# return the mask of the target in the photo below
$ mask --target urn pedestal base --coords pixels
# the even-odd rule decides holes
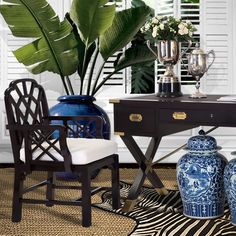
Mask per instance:
[[[164,75],[161,76],[159,81],[158,84],[158,91],[157,96],[160,97],[167,97],[165,98],[172,97],[179,97],[183,96],[182,92],[181,91],[181,84],[178,78],[173,71],[173,66],[171,65],[166,65],[166,70],[164,74]]]
[[[171,97],[179,97],[183,96],[182,92],[181,91],[181,84],[179,83],[175,83],[177,82],[173,83],[169,82],[170,83],[164,83],[160,82],[158,88],[159,86],[159,92],[157,94],[158,97],[162,97],[166,98]]]

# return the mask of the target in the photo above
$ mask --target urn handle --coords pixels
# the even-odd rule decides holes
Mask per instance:
[[[210,64],[208,66],[206,70],[207,73],[208,70],[214,62],[215,60],[215,54],[214,50],[210,50],[207,55],[209,58],[209,55],[212,55],[212,60]]]
[[[156,57],[157,59],[158,57],[158,55],[151,47],[150,39],[149,41],[148,39],[146,43],[148,48]]]
[[[180,59],[182,59],[182,58],[190,48],[192,44],[192,41],[190,40],[188,40],[188,47],[184,50],[182,52],[180,56]]]

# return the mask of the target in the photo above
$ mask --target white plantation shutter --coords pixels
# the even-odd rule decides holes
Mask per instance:
[[[195,3],[187,2],[184,0],[179,0],[179,5],[178,3],[179,8],[177,8],[178,13],[179,17],[183,19],[184,20],[189,20],[197,29],[193,36],[192,45],[190,49],[186,52],[189,53],[194,48],[197,42],[199,43],[200,42],[200,38],[201,36],[199,32],[200,16],[200,7],[199,3]],[[181,83],[184,85],[195,84],[195,80],[192,77],[188,72],[188,61],[186,55],[184,55],[181,64],[179,64],[179,75],[181,78]],[[187,47],[187,43],[182,43],[182,47],[185,48]]]
[[[2,95],[4,93],[3,92],[8,85],[12,80],[29,77],[31,75],[30,74],[27,70],[24,65],[19,63],[13,54],[12,51],[24,45],[29,42],[29,39],[18,38],[16,41],[16,39],[11,33],[3,19],[1,19],[1,33],[0,37],[1,37],[0,43],[1,49],[0,47],[1,52],[0,63],[0,74],[1,86],[0,91]]]
[[[195,26],[199,26],[200,18],[200,10],[199,3],[193,3],[184,1],[186,0],[181,0],[179,5],[176,6],[180,6],[179,7],[178,11],[179,9],[180,17],[184,20],[190,20]]]
[[[170,16],[174,16],[174,6],[175,0],[158,0],[157,3],[156,7],[155,12],[157,15]]]
[[[202,31],[201,36],[201,47],[207,52],[214,49],[216,56],[215,62],[209,70],[207,74],[205,74],[201,81],[203,86],[202,89],[206,94],[236,94],[235,79],[236,67],[235,62],[235,42],[236,36],[235,19],[236,9],[235,0],[203,0],[201,6],[201,22],[200,26]],[[217,144],[223,147],[222,153],[227,153],[226,157],[229,159],[234,158],[230,155],[231,151],[235,151],[236,129],[232,128],[225,128],[221,127],[211,134],[217,139]]]
[[[28,39],[20,38],[16,40],[16,38],[12,35],[10,31],[9,31],[6,38],[8,47],[7,48],[7,77],[9,81],[11,81],[15,79],[25,78],[29,77],[29,73],[23,64],[19,63],[15,57],[13,53],[13,51],[30,42],[29,41]]]
[[[123,84],[123,79],[124,73],[125,72],[122,71],[118,72],[111,77],[105,84],[105,86],[113,85],[117,85],[119,86]],[[117,56],[118,53],[123,52],[121,51],[119,52],[115,53],[112,57],[111,56],[106,64],[105,64],[103,72],[103,76],[105,77],[111,73],[113,72],[114,68],[114,61],[116,60]]]
[[[203,22],[202,27],[203,32],[202,35],[201,43],[205,51],[214,50],[216,55],[215,62],[204,77],[204,81],[205,89],[208,93],[230,93],[235,92],[233,85],[233,80],[236,78],[233,78],[233,69],[235,72],[235,68],[233,65],[233,29],[232,14],[236,14],[236,12],[233,12],[233,0],[207,0],[202,8],[203,14],[201,22]]]

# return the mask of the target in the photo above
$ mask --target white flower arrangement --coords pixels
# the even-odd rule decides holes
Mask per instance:
[[[141,28],[141,32],[146,34],[148,39],[161,40],[175,40],[181,42],[185,42],[192,39],[193,35],[193,32],[197,30],[196,29],[190,21],[185,21],[181,19],[177,19],[171,16],[167,17],[168,16],[161,17],[163,16],[155,16],[146,22],[144,26]]]

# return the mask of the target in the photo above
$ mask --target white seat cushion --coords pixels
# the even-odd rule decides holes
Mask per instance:
[[[81,165],[90,163],[98,160],[110,155],[117,153],[117,146],[116,142],[110,140],[98,139],[76,138],[67,138],[67,144],[72,157],[72,164],[77,165]],[[54,156],[60,161],[64,161],[63,157],[56,151],[54,149],[50,149],[50,153]],[[25,161],[25,151],[23,147],[20,152],[20,158],[24,163]],[[41,160],[48,161],[52,161],[52,159],[46,154],[45,154],[39,159]],[[33,159],[37,158],[40,154],[42,151],[38,148],[33,154]],[[49,145],[45,144],[43,145],[45,148]],[[56,147],[59,147],[58,143],[57,143]]]

